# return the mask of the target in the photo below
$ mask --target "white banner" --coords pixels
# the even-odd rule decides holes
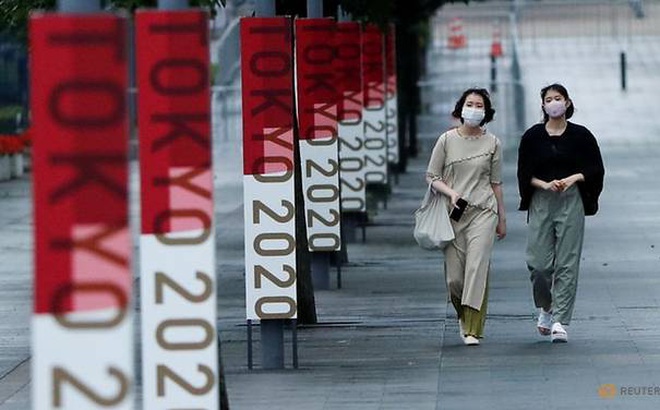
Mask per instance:
[[[278,173],[244,175],[244,202],[246,291],[246,319],[292,319],[297,317],[295,215],[294,181],[293,172],[283,171]]]
[[[175,408],[216,408],[218,401],[218,383],[216,370],[218,361],[216,325],[216,296],[214,274],[215,249],[214,245],[215,229],[209,230],[179,231],[160,236],[143,234],[140,241],[141,251],[141,296],[143,309],[142,318],[143,343],[149,346],[142,349],[143,373],[143,390],[157,393],[153,395],[144,395],[144,409]],[[181,242],[174,247],[172,242]]]
[[[365,182],[368,184],[387,184],[387,136],[386,132],[387,128],[385,105],[380,108],[363,109],[363,116],[364,143],[365,153]]]
[[[339,192],[339,172],[338,149],[338,138],[331,137],[301,140],[299,144],[303,176],[302,180],[305,200],[305,217],[309,250],[335,252],[341,250]]]
[[[338,124],[339,136],[339,148],[341,179],[341,203],[343,212],[366,212],[366,200],[364,160],[366,153],[364,149],[363,132],[363,126],[360,119],[351,123],[341,122]]]
[[[399,162],[398,113],[398,107],[397,109],[398,99],[396,93],[388,93],[388,97],[386,101],[386,114],[387,126],[386,130],[387,140],[387,154],[388,162],[392,164],[398,164]]]
[[[51,391],[53,395],[37,394],[32,396],[32,409],[101,409],[126,410],[134,408],[131,396],[134,383],[132,379],[133,371],[132,339],[133,335],[132,315],[122,309],[110,308],[103,311],[91,311],[59,315],[56,320],[55,315],[34,315],[32,322],[32,349],[31,378],[34,391],[39,392]]]

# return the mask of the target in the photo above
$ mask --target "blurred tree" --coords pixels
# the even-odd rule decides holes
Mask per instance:
[[[429,19],[443,4],[458,2],[468,3],[469,0],[324,0],[325,16],[336,16],[338,5],[356,21],[371,22],[384,27],[391,21],[395,24],[397,32],[397,58],[400,136],[399,140],[403,143],[408,140],[408,145],[403,147],[399,172],[405,172],[408,156],[414,157],[418,154],[416,115],[419,111],[420,101],[417,85],[421,75],[424,50],[428,39],[428,29]],[[1,0],[0,5],[0,26],[13,33],[15,37],[22,41],[26,41],[26,28],[29,11],[37,9],[53,9],[56,5],[56,0]],[[306,16],[306,0],[276,0],[277,14],[286,15]],[[139,7],[154,7],[158,0],[104,0],[103,4],[132,11]],[[227,0],[191,0],[191,5],[199,5],[208,7],[213,15]]]
[[[336,9],[339,4],[344,11],[350,13],[354,20],[372,22],[382,27],[390,22],[395,24],[397,36],[396,40],[398,89],[399,137],[401,154],[398,172],[406,172],[408,157],[416,157],[418,153],[417,125],[416,118],[420,108],[420,97],[417,85],[422,73],[424,53],[429,37],[429,21],[436,11],[445,4],[459,2],[468,3],[468,0],[326,0],[329,7]]]
[[[57,0],[0,0],[0,29],[10,33],[19,40],[25,42],[27,39],[27,21],[29,13],[34,10],[51,10],[56,8]],[[101,6],[125,9],[132,11],[139,7],[155,7],[157,4],[157,0],[101,0]],[[190,0],[191,6],[203,6],[208,7],[213,17],[219,7],[224,7],[226,0]]]
[[[324,15],[337,17],[338,5],[356,21],[374,23],[385,29],[388,23],[395,23],[397,37],[396,42],[397,56],[398,96],[400,156],[399,172],[406,172],[408,157],[416,157],[418,153],[416,117],[420,107],[420,98],[417,84],[421,76],[424,58],[423,54],[429,38],[429,20],[440,7],[447,3],[468,3],[470,0],[324,0]],[[278,15],[306,16],[306,0],[276,0]]]
[[[0,3],[0,30],[25,43],[27,36],[27,20],[30,11],[42,9],[50,9],[54,8],[56,4],[56,0],[2,0]]]
[[[139,7],[157,7],[157,0],[104,0],[105,3],[112,3],[114,7],[127,9],[133,11]],[[212,14],[215,15],[217,8],[225,6],[226,0],[190,0],[189,2],[190,6],[196,7],[200,6],[209,8]]]

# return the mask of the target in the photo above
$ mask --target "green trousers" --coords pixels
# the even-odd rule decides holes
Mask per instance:
[[[552,310],[555,321],[566,325],[570,324],[573,312],[577,290],[579,267],[583,243],[585,217],[583,204],[577,186],[574,185],[564,192],[559,193],[537,189],[532,198],[529,210],[527,257],[527,265],[531,275],[534,300],[536,307]]]
[[[488,299],[488,284],[486,284],[485,292],[480,310],[478,310],[466,305],[462,305],[460,299],[453,296],[451,296],[451,301],[457,313],[458,318],[463,322],[463,330],[466,332],[464,336],[469,335],[479,338],[483,338],[486,319],[487,315]]]
[[[492,210],[468,207],[460,221],[452,223],[456,237],[444,250],[445,262],[445,278],[450,300],[456,311],[459,318],[463,320],[464,328],[468,335],[483,337],[487,310],[488,295],[487,291],[490,262],[498,218]]]

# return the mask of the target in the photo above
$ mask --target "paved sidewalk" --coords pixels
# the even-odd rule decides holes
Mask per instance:
[[[409,174],[402,175],[386,211],[382,209],[369,230],[367,244],[349,244],[350,263],[343,268],[343,289],[316,293],[320,325],[299,329],[300,369],[279,371],[246,370],[246,336],[243,319],[242,234],[240,211],[219,214],[219,305],[223,355],[232,409],[441,409],[466,408],[529,409],[537,399],[547,408],[637,409],[658,408],[660,396],[599,398],[600,385],[612,383],[619,387],[660,386],[660,278],[656,275],[660,263],[657,207],[660,197],[652,182],[660,170],[656,160],[660,147],[643,144],[604,146],[608,174],[601,213],[588,221],[581,282],[574,324],[570,328],[570,343],[556,346],[535,333],[528,279],[523,267],[524,215],[515,211],[514,164],[507,162],[505,190],[509,212],[509,236],[497,245],[493,265],[490,312],[485,341],[479,348],[461,346],[453,316],[445,321],[446,295],[440,274],[441,255],[418,249],[411,238],[412,215],[423,190],[422,173],[428,151],[412,163]],[[25,324],[29,309],[29,266],[27,253],[29,246],[29,196],[20,197],[29,185],[24,180],[2,186],[2,210],[15,216],[3,220],[3,232],[17,233],[13,244],[6,239],[2,246],[3,267],[14,266],[13,272],[3,268],[2,299],[3,328],[1,352],[0,409],[27,409],[29,376],[25,361],[29,349]],[[259,359],[257,339],[255,357]]]
[[[30,376],[29,371],[30,338],[29,330],[32,307],[32,259],[31,186],[28,174],[19,179],[0,183],[0,362],[0,406],[2,410],[9,409],[24,410],[28,409],[29,385]]]
[[[461,344],[454,314],[446,307],[440,255],[418,249],[411,237],[412,223],[411,214],[424,188],[419,178],[426,161],[416,160],[394,191],[390,207],[377,216],[366,244],[350,244],[351,263],[343,269],[344,289],[317,293],[317,305],[321,325],[300,330],[300,371],[248,372],[245,368],[245,335],[239,321],[223,323],[223,348],[231,402],[235,409],[471,409],[482,408],[505,409],[648,409],[660,407],[660,395],[639,395],[639,388],[660,386],[660,277],[656,274],[660,265],[660,254],[655,245],[660,244],[660,217],[656,212],[660,195],[653,187],[654,177],[660,170],[654,158],[660,154],[660,147],[644,145],[604,145],[608,174],[600,215],[588,219],[581,281],[574,321],[569,330],[570,343],[556,346],[537,334],[530,287],[524,264],[525,214],[514,211],[517,202],[512,161],[506,164],[506,195],[509,218],[509,236],[496,246],[492,272],[490,308],[486,336],[481,346],[469,349]],[[599,387],[610,383],[634,396],[599,397]],[[220,305],[227,306],[241,285],[237,276],[234,287],[223,292],[229,299]]]

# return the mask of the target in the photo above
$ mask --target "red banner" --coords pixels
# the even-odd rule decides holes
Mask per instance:
[[[244,18],[241,22],[241,52],[244,148],[244,175],[263,174],[293,170],[293,76],[292,23],[290,18],[280,17],[271,18]]]
[[[148,234],[198,229],[209,230],[213,216],[210,126],[210,103],[208,15],[202,11],[160,12],[138,12],[136,30],[139,49],[137,56],[139,89],[138,112],[140,139],[140,157],[142,204],[142,234]]]
[[[293,130],[294,107],[293,80],[293,42],[292,23],[290,18],[273,17],[269,18],[244,18],[241,22],[241,53],[243,108],[244,188],[246,310],[246,319],[294,319],[297,315],[296,276],[295,195],[294,141]]]
[[[191,408],[216,409],[218,405],[216,328],[215,241],[213,221],[213,189],[211,143],[208,14],[200,10],[168,11],[145,11],[137,12],[136,25],[138,82],[142,216],[142,230],[140,238],[140,280],[141,299],[143,406],[148,409]],[[164,371],[174,374],[187,384],[203,377],[202,389],[161,389]],[[192,297],[183,297],[163,291],[165,285],[174,289],[203,288],[202,292]],[[176,350],[186,350],[184,361]]]
[[[338,131],[337,116],[337,92],[334,67],[336,47],[333,41],[336,28],[335,21],[328,19],[298,19],[296,23],[296,62],[299,130],[301,135],[299,144],[302,172],[302,185],[304,194],[305,218],[307,228],[308,246],[310,251],[325,251],[336,252],[341,248],[339,185]]]
[[[400,155],[399,150],[399,144],[398,110],[397,87],[396,54],[396,33],[394,24],[390,24],[385,40],[386,48],[385,70],[386,72],[386,96],[387,144],[388,148],[387,152],[388,162],[392,164],[398,164]]]
[[[383,107],[385,103],[385,95],[384,85],[385,81],[384,62],[384,37],[378,26],[371,24],[365,26],[362,38],[362,64],[363,84],[364,106],[369,109],[375,109]]]
[[[307,139],[337,137],[337,123],[336,106],[338,97],[333,64],[335,59],[335,46],[333,42],[337,24],[332,19],[298,19],[296,23],[296,52],[298,111],[298,119],[300,127],[300,139]]]
[[[386,76],[386,87],[387,97],[391,98],[397,91],[396,50],[396,32],[394,24],[390,24],[388,32],[386,36],[386,58],[385,62]]]
[[[337,29],[335,37],[336,51],[336,60],[335,65],[337,74],[336,81],[340,97],[338,109],[338,116],[340,121],[360,121],[362,114],[363,103],[362,92],[361,59],[361,33],[360,24],[355,22],[343,22],[337,24]]]
[[[128,133],[126,111],[127,69],[124,19],[105,14],[89,16],[37,15],[30,20],[31,46],[31,82],[34,149],[35,283],[35,313],[59,313],[95,310],[110,307],[124,308],[128,303],[131,286],[130,256],[131,250],[128,227],[127,166]]]

